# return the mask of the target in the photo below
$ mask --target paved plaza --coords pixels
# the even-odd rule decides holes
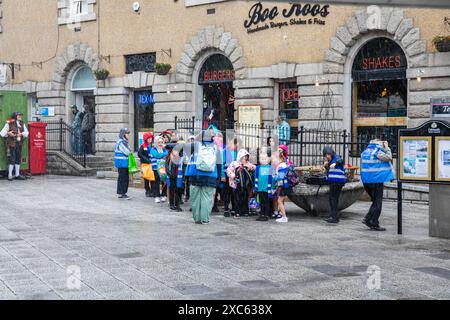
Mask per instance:
[[[181,213],[170,212],[165,204],[155,204],[152,199],[144,198],[142,189],[130,189],[131,201],[118,200],[115,194],[116,182],[91,178],[48,176],[25,181],[0,181],[0,299],[450,299],[450,241],[428,237],[428,206],[420,204],[404,204],[404,236],[396,235],[396,202],[385,202],[381,221],[387,232],[379,233],[368,230],[360,223],[370,203],[360,201],[345,211],[340,225],[330,226],[290,204],[288,208],[289,223],[284,225],[256,221],[252,218],[224,218],[221,213],[213,216],[210,225],[196,225],[192,221],[188,205],[184,206],[185,211]]]

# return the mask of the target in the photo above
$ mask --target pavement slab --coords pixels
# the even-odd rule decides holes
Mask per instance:
[[[25,181],[0,181],[0,299],[66,299],[70,300],[89,299],[270,299],[277,300],[296,299],[300,300],[319,299],[391,299],[395,300],[428,299],[450,299],[450,240],[428,237],[428,205],[404,202],[404,235],[396,235],[396,202],[384,201],[381,224],[388,229],[384,233],[371,232],[360,222],[371,204],[359,201],[344,211],[339,225],[329,226],[319,218],[310,216],[291,203],[287,203],[288,225],[277,225],[274,221],[258,222],[254,217],[226,218],[220,213],[212,214],[210,225],[197,225],[193,223],[188,203],[184,205],[181,213],[170,212],[167,204],[155,204],[152,198],[145,198],[143,190],[131,188],[128,194],[134,198],[129,201],[120,201],[115,194],[116,182],[85,177],[41,176]]]

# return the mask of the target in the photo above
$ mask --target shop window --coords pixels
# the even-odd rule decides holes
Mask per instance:
[[[406,76],[407,60],[400,46],[390,39],[384,38],[378,38],[368,42],[359,52],[354,62],[352,71],[353,83],[353,97],[352,130],[353,135],[370,139],[375,137],[395,142],[396,131],[400,128],[405,128],[407,123],[407,81]]]
[[[139,151],[138,150],[143,141],[143,134],[148,131],[153,132],[154,124],[154,96],[151,90],[147,90],[143,91],[134,91],[134,110],[135,114],[134,125],[134,137],[135,141],[134,145],[135,151]]]
[[[139,54],[127,55],[125,56],[126,64],[126,74],[130,74],[134,72],[140,71],[147,72],[155,72],[156,54],[155,52],[152,53]]]
[[[291,139],[295,139],[298,135],[299,107],[299,100],[298,85],[295,81],[285,82],[279,83],[279,116],[286,115],[286,120],[289,124],[291,128]]]
[[[207,128],[209,125],[213,125],[222,130],[233,128],[234,120],[234,95],[233,80],[235,80],[235,72],[232,63],[228,58],[221,54],[212,54],[203,64],[199,73],[198,84],[203,87],[203,128]]]

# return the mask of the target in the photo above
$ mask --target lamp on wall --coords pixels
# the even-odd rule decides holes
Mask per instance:
[[[416,79],[418,83],[419,82],[420,83],[422,79],[422,75],[426,72],[423,71],[425,70],[419,69],[418,74]]]

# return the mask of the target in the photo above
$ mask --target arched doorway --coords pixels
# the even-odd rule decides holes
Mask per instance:
[[[368,41],[358,52],[352,66],[352,135],[366,140],[375,137],[392,141],[396,141],[397,129],[407,127],[408,82],[406,77],[407,59],[401,47],[393,40],[384,37],[380,37]]]
[[[199,72],[198,83],[202,88],[202,116],[204,130],[211,124],[222,130],[233,128],[234,120],[234,94],[233,81],[235,78],[235,72],[231,61],[224,55],[217,53],[208,57],[203,64]]]
[[[72,77],[68,78],[70,86],[68,92],[68,101],[69,107],[75,105],[80,112],[91,113],[95,115],[95,98],[94,91],[96,87],[96,80],[90,67],[86,65],[75,66],[72,72]],[[85,141],[85,145],[89,145],[86,151],[89,154],[95,154],[96,150],[95,146],[96,136],[95,127],[82,139],[87,139],[90,141]],[[73,115],[69,114],[69,123],[73,122]],[[94,122],[95,120],[95,116],[93,116]],[[87,115],[85,114],[83,118]]]

